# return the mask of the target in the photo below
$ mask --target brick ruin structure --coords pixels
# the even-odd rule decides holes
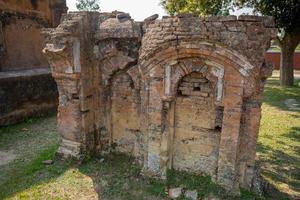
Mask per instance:
[[[55,82],[51,76],[50,66],[42,52],[44,45],[44,39],[40,33],[42,28],[49,27],[55,27],[59,24],[61,15],[67,11],[65,0],[4,0],[0,0],[0,125],[7,125],[24,119],[25,118],[56,109],[58,96],[57,89]]]
[[[270,40],[276,36],[273,19],[269,17],[247,16],[235,16],[202,18],[185,14],[174,17],[163,17],[160,21],[155,14],[141,22],[136,22],[127,14],[119,12],[103,13],[74,12],[64,15],[62,22],[57,28],[47,30],[47,43],[44,51],[52,68],[52,74],[56,81],[59,92],[58,129],[62,137],[58,154],[65,158],[71,157],[80,158],[90,152],[120,152],[133,156],[144,166],[143,171],[147,174],[158,175],[165,179],[167,169],[172,169],[209,174],[214,181],[231,191],[237,191],[239,187],[251,188],[254,173],[257,138],[260,124],[262,96],[266,78],[271,74],[272,68],[263,58],[270,45]]]

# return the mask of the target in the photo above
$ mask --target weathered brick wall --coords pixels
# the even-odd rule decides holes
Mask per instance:
[[[40,33],[42,28],[49,27],[54,27],[58,25],[60,20],[61,14],[67,11],[65,0],[48,0],[44,1],[30,0],[9,0],[0,2],[0,47],[0,71],[6,71],[27,69],[40,68],[49,68],[46,58],[42,54],[41,52],[44,46],[44,40]]]
[[[0,89],[1,96],[0,107],[0,126],[18,122],[23,120],[28,117],[36,116],[47,112],[56,110],[58,95],[56,85],[51,75],[50,67],[46,57],[42,54],[42,50],[45,45],[44,40],[41,34],[41,30],[46,27],[54,27],[59,24],[61,14],[67,11],[65,0],[45,0],[41,1],[37,0],[1,0],[0,3]]]
[[[78,157],[81,153],[94,150],[100,147],[99,137],[102,133],[103,139],[106,135],[105,131],[101,131],[101,121],[100,116],[103,114],[100,108],[101,99],[99,93],[101,79],[100,70],[97,65],[95,56],[93,56],[93,51],[97,52],[93,45],[91,38],[96,28],[96,24],[94,24],[98,19],[97,13],[87,13],[71,13],[63,16],[62,23],[55,29],[49,29],[46,35],[47,46],[44,50],[52,69],[52,75],[55,79],[57,84],[59,95],[58,120],[58,129],[61,135],[62,143],[57,153],[67,157],[70,156]]]
[[[44,26],[30,19],[20,19],[13,17],[8,20],[4,27],[3,34],[5,42],[5,49],[3,49],[3,56],[0,62],[0,71],[8,71],[28,69],[39,68],[49,68],[49,65],[45,57],[43,56],[42,51],[44,45],[44,41],[42,36],[41,36],[40,32],[43,27]]]
[[[265,78],[270,75],[271,69],[264,59],[264,55],[270,44],[270,40],[277,35],[271,17],[240,16],[237,20],[236,16],[201,18],[190,15],[183,15],[175,17],[165,17],[161,20],[156,20],[157,16],[151,16],[142,23],[133,21],[128,14],[118,12],[110,13],[69,13],[56,29],[49,30],[47,45],[44,51],[50,62],[60,92],[59,119],[59,129],[62,136],[62,142],[58,153],[65,157],[73,156],[79,158],[90,151],[102,152],[119,151],[135,156],[144,166],[144,171],[164,178],[168,168],[172,168],[210,174],[215,181],[232,191],[237,191],[241,185],[250,189],[254,175],[256,144],[261,112],[260,108]]]
[[[216,82],[208,80],[203,73],[196,73],[192,72],[192,73],[183,77],[178,86],[177,92],[177,96],[175,100],[175,126],[174,151],[173,166],[175,169],[192,171],[197,172],[201,171],[213,176],[214,176],[217,169],[218,159],[218,148],[220,140],[220,131],[216,124],[216,115],[215,100]]]
[[[221,184],[236,191],[239,186],[250,187],[254,171],[256,143],[260,118],[260,103],[262,99],[262,90],[266,76],[270,73],[269,65],[265,64],[264,55],[270,44],[270,40],[275,36],[274,24],[270,17],[240,16],[237,20],[236,16],[202,18],[185,15],[173,18],[167,17],[148,25],[143,40],[139,60],[139,65],[142,75],[151,89],[149,93],[149,109],[156,110],[148,116],[150,130],[148,133],[150,138],[156,138],[148,141],[148,167],[152,170],[156,170],[161,162],[171,157],[161,157],[162,151],[169,152],[174,139],[169,139],[170,131],[176,137],[176,123],[172,125],[169,132],[164,130],[161,122],[164,118],[160,113],[165,103],[160,100],[165,98],[170,99],[174,98],[176,85],[182,77],[193,72],[201,71],[201,65],[210,68],[218,79],[215,105],[223,108],[223,119],[218,152],[218,163],[216,175],[216,180]],[[157,143],[164,144],[170,142],[169,148],[157,150]],[[173,119],[174,110],[170,109],[166,114]],[[189,61],[190,58],[197,58],[199,61]],[[172,108],[173,100],[167,104]],[[161,161],[153,162],[159,156]],[[156,115],[156,120],[151,119]],[[170,80],[166,79],[168,74]]]
[[[21,121],[31,116],[41,116],[47,113],[56,111],[57,103],[57,97],[58,95],[55,82],[51,76],[51,73],[49,69],[36,69],[34,70],[29,70],[18,72],[5,72],[0,73],[0,126],[7,125]]]
[[[66,1],[64,0],[10,0],[4,0],[0,1],[0,7],[2,12],[1,15],[7,15],[5,16],[13,15],[17,15],[20,17],[29,16],[32,18],[36,18],[40,20],[40,21],[44,21],[51,25],[53,27],[57,26],[60,22],[61,14],[66,13],[67,10],[66,5]]]
[[[127,73],[122,73],[115,76],[112,81],[111,88],[111,113],[112,121],[111,119],[112,127],[111,133],[112,135],[112,145],[116,147],[116,151],[126,153],[138,157],[140,154],[139,150],[141,133],[139,129],[139,114],[138,110],[140,105],[139,98],[138,99],[139,94],[135,89],[134,83],[131,78]]]

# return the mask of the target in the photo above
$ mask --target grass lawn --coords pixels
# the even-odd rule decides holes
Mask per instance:
[[[258,160],[261,164],[264,176],[268,182],[278,190],[294,198],[300,199],[300,110],[291,111],[285,103],[286,99],[295,99],[300,104],[300,87],[283,88],[279,86],[279,75],[276,71],[271,79],[270,77],[266,86],[265,91],[264,103],[262,107],[263,111],[259,138],[258,143]],[[300,71],[296,72],[297,78],[294,84],[298,84],[300,76]],[[283,197],[277,197],[276,198],[283,199]]]
[[[280,47],[276,46],[274,46],[270,48],[271,50],[280,52],[280,50],[281,52]],[[299,52],[300,50],[300,44],[296,47],[295,52]]]
[[[171,171],[167,174],[169,179],[165,182],[155,179],[143,178],[140,173],[140,168],[132,158],[120,155],[112,155],[102,158],[87,159],[80,165],[71,161],[63,162],[56,160],[53,165],[46,166],[42,164],[42,160],[53,159],[55,152],[58,147],[59,139],[56,127],[56,119],[55,115],[33,120],[16,125],[0,128],[0,156],[4,151],[12,161],[0,162],[0,199],[72,199],[131,200],[156,200],[167,199],[166,188],[178,186],[190,189],[196,189],[201,199],[210,194],[214,194],[222,199],[292,199],[300,198],[300,111],[291,111],[285,103],[286,99],[294,99],[300,103],[300,88],[295,87],[289,88],[279,88],[277,73],[268,82],[265,92],[258,150],[258,161],[261,165],[264,178],[269,182],[270,194],[260,198],[249,192],[243,190],[240,198],[229,197],[219,186],[212,183],[209,177]]]

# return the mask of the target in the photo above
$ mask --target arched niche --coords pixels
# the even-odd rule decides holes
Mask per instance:
[[[218,155],[220,139],[221,126],[217,116],[217,106],[215,105],[216,97],[217,82],[211,79],[204,73],[192,72],[181,79],[178,85],[175,101],[175,133],[173,145],[173,162],[172,166],[177,170],[193,171],[194,172],[199,173],[203,172],[210,175],[214,176],[218,165]]]
[[[220,46],[207,43],[180,45],[177,49],[168,48],[161,51],[149,59],[141,60],[139,67],[146,85],[145,99],[147,99],[146,104],[150,112],[145,116],[146,120],[145,126],[148,128],[148,151],[146,168],[150,171],[164,175],[167,169],[174,166],[174,138],[176,135],[176,114],[174,114],[178,109],[175,103],[178,85],[183,77],[193,72],[203,73],[202,70],[206,68],[209,69],[208,75],[215,77],[214,86],[216,88],[215,101],[216,106],[214,111],[215,115],[222,115],[221,126],[216,125],[214,128],[208,129],[216,132],[220,132],[218,149],[211,150],[211,155],[216,151],[213,161],[207,162],[211,167],[206,169],[194,166],[191,170],[210,174],[219,183],[235,189],[239,187],[236,180],[239,175],[239,165],[237,158],[239,152],[241,115],[242,115],[243,98],[254,95],[256,88],[256,79],[260,79],[260,71],[256,68],[242,55],[238,53]]]
[[[141,141],[141,133],[139,127],[139,112],[138,114],[139,100],[138,93],[135,88],[134,82],[129,74],[123,71],[120,71],[113,76],[111,80],[111,107],[110,111],[111,121],[111,146],[113,150],[131,155],[138,157],[139,155]]]

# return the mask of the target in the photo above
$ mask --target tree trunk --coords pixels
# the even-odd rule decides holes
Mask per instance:
[[[281,86],[293,86],[294,82],[294,55],[295,49],[297,46],[299,42],[299,35],[286,33],[285,37],[281,40],[280,45],[281,49],[281,53],[280,72],[280,82]]]

